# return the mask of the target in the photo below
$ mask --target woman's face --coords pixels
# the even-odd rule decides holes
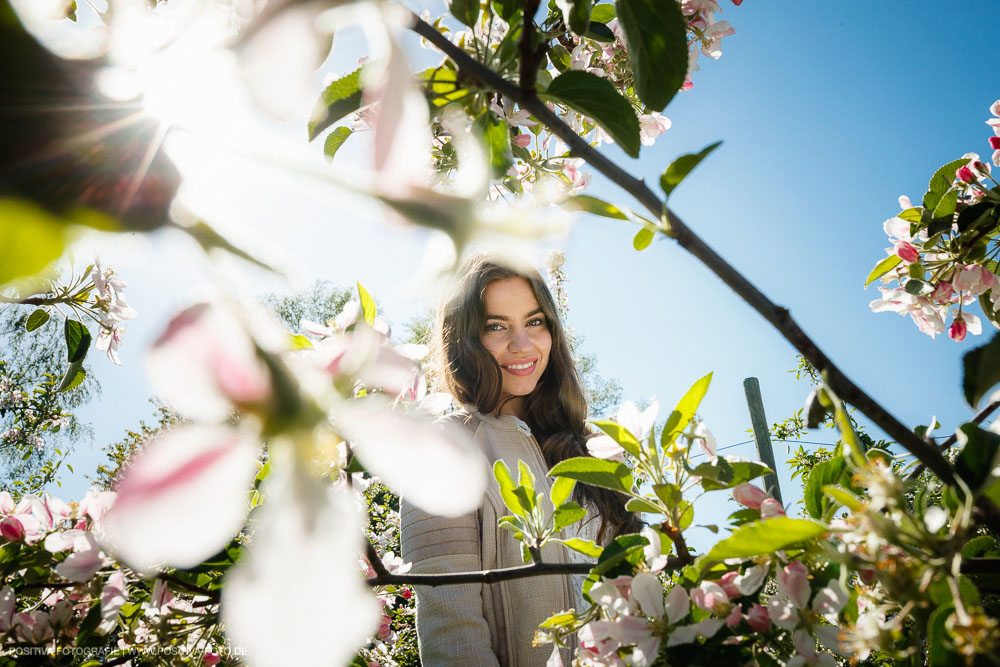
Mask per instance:
[[[547,320],[528,281],[518,276],[489,283],[484,292],[486,316],[480,340],[500,365],[502,376],[502,400],[511,397],[515,398],[504,403],[500,412],[522,417],[523,398],[534,390],[547,366],[552,342]]]

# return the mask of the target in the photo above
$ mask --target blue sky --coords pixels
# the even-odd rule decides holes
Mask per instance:
[[[693,90],[679,95],[666,111],[673,127],[635,161],[613,147],[602,149],[651,183],[679,153],[693,152],[721,138],[725,143],[672,195],[671,206],[693,229],[777,303],[785,306],[844,371],[908,425],[926,423],[936,414],[947,432],[972,415],[960,393],[960,358],[964,352],[987,341],[991,331],[960,343],[923,336],[908,319],[868,310],[876,289],[863,290],[864,278],[887,246],[881,223],[898,211],[897,197],[903,193],[918,201],[934,169],[970,150],[988,155],[988,107],[1000,94],[993,69],[1000,5],[995,0],[808,3],[789,0],[746,0],[741,7],[720,3],[737,34],[725,39],[720,61],[702,59]],[[633,250],[631,225],[581,216],[567,238],[547,244],[566,250],[571,325],[585,337],[584,348],[598,356],[600,373],[621,380],[627,400],[658,396],[668,410],[692,382],[710,370],[716,373],[701,412],[722,445],[745,441],[750,424],[742,388],[744,377],[759,377],[768,419],[773,423],[800,408],[810,388],[787,372],[796,366],[793,348],[705,268],[670,241],[658,240],[641,254]],[[282,281],[242,266],[221,269],[229,284],[248,293],[285,290],[323,278],[348,286],[360,279],[382,302],[387,317],[400,324],[432,304],[411,287],[429,236],[425,232],[385,222],[377,208],[343,194],[265,172],[249,174],[240,182],[218,177],[220,163],[198,157],[189,173],[213,194],[203,205],[212,218],[293,269],[294,281]],[[110,443],[151,412],[140,356],[173,311],[204,294],[207,279],[215,273],[185,240],[164,234],[141,239],[99,238],[87,240],[129,282],[128,297],[141,315],[129,328],[120,369],[95,356],[91,363],[104,387],[103,401],[77,414],[95,424],[96,444]],[[82,476],[99,462],[97,447],[80,442],[71,460],[78,474],[63,479],[62,497],[81,496],[87,485]],[[339,74],[354,68],[359,53],[357,35],[339,36],[325,69]],[[634,206],[596,174],[589,193]],[[363,140],[345,146],[337,162],[365,160]],[[718,500],[696,522],[718,521],[731,504]],[[276,136],[305,141],[302,125],[271,128]],[[800,496],[781,471],[786,503]],[[813,432],[807,439],[830,441],[830,431]],[[754,457],[749,445],[726,452]],[[697,545],[711,536],[702,530],[692,537]],[[787,457],[781,444],[774,448],[780,463]]]

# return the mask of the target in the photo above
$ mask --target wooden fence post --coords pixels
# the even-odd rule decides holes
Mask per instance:
[[[758,379],[754,377],[745,378],[743,383],[753,429],[755,442],[759,460],[775,472],[764,476],[765,490],[783,505],[779,482],[776,473],[777,469],[770,440],[769,430],[762,401]]]

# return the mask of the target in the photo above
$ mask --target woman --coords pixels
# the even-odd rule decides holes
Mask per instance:
[[[538,272],[520,273],[480,255],[465,262],[457,290],[438,312],[436,340],[444,383],[464,409],[445,418],[466,428],[492,465],[501,459],[514,471],[519,460],[526,462],[547,504],[550,481],[545,472],[563,459],[587,455],[586,404],[567,340],[551,294]],[[532,667],[545,664],[551,650],[530,645],[536,628],[551,613],[582,605],[577,584],[571,576],[557,575],[519,579],[498,583],[417,588],[417,628],[423,666],[430,667],[449,665]],[[403,502],[400,510],[403,559],[413,563],[412,573],[441,573],[510,567],[523,564],[520,545],[508,530],[497,527],[497,519],[508,514],[495,484],[490,484],[479,511],[455,519],[431,516]],[[637,517],[624,509],[624,498],[614,492],[578,484],[574,496],[588,511],[588,521],[567,537],[581,536],[604,544],[618,534],[640,530]],[[550,544],[542,550],[543,561],[564,563],[575,560],[577,555],[559,544]]]

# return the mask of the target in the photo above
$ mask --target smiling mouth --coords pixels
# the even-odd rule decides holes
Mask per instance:
[[[517,376],[526,376],[533,373],[537,365],[537,359],[531,361],[513,364],[504,365],[502,366],[503,370]]]

